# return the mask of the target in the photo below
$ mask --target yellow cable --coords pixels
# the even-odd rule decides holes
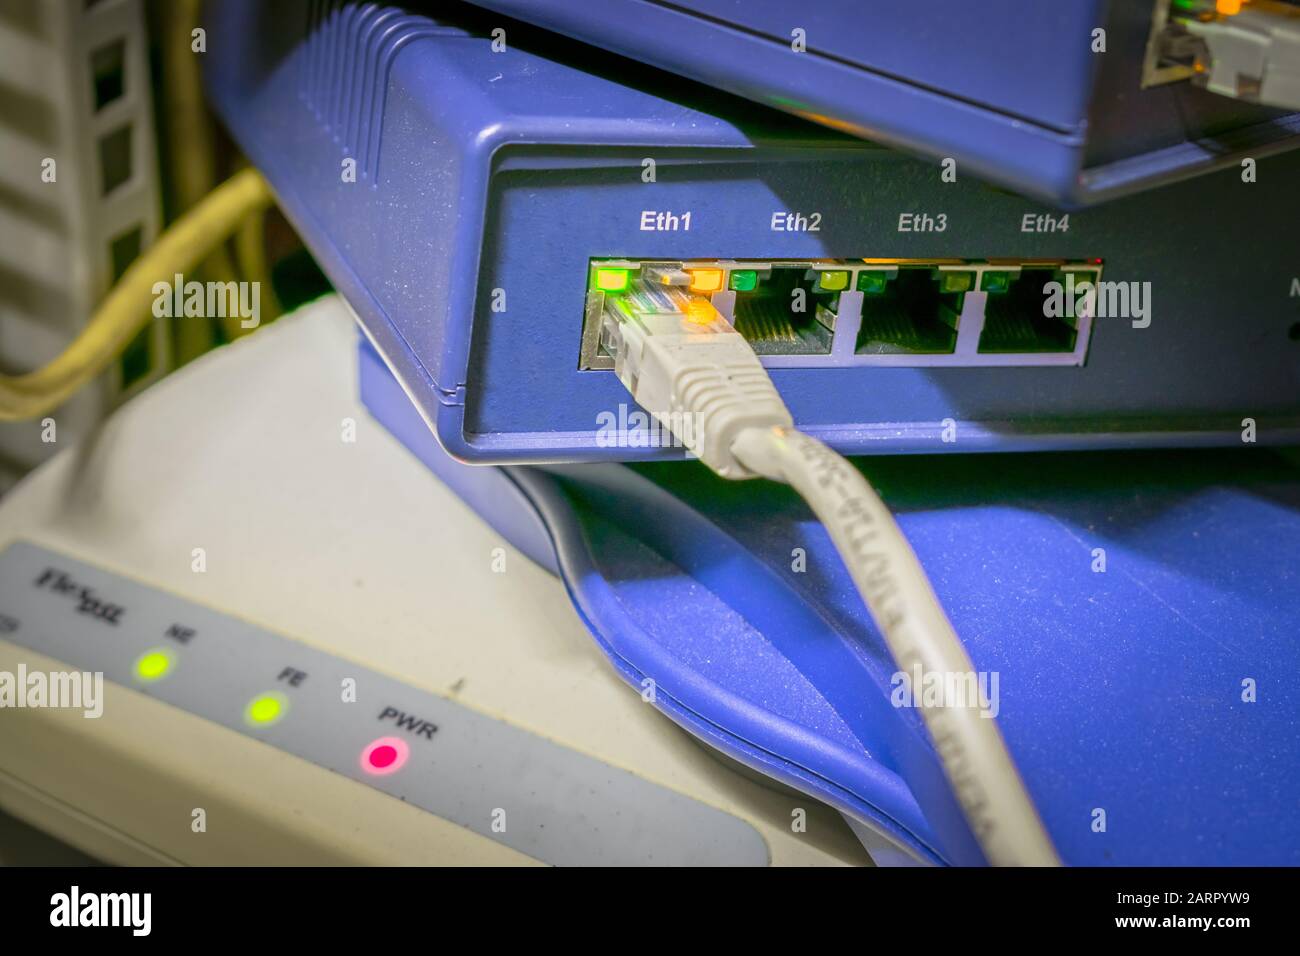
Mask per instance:
[[[227,180],[170,226],[125,272],[79,335],[59,356],[35,372],[14,376],[0,375],[0,421],[34,418],[57,407],[100,372],[128,345],[136,333],[151,318],[157,281],[173,282],[174,276],[192,270],[238,227],[250,213],[263,209],[274,200],[267,183],[255,169],[246,169]]]
[[[234,238],[235,258],[244,281],[260,283],[260,323],[264,325],[272,321],[282,313],[283,309],[275,293],[267,260],[265,236],[266,209],[259,209],[248,216],[238,229]],[[254,330],[243,328],[241,323],[236,321],[237,332],[228,338],[238,337]]]
[[[202,58],[191,51],[192,32],[200,23],[200,0],[171,0],[161,5],[163,81],[160,85],[164,114],[163,130],[166,134],[166,151],[176,215],[187,211],[211,191],[217,180],[217,154],[213,122],[203,94],[200,65]],[[176,365],[182,365],[213,348],[215,327],[212,321],[198,322],[192,320],[175,325],[174,346]],[[239,275],[228,251],[223,245],[216,245],[197,271],[200,279],[224,283],[260,277]],[[247,333],[237,315],[218,318],[224,336],[228,342]]]

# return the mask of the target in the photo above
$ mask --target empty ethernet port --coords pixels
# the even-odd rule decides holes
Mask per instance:
[[[1048,283],[1064,281],[1058,269],[1023,267],[1018,275],[1006,272],[986,271],[981,278],[981,290],[988,292],[984,328],[977,348],[980,353],[1028,353],[1073,352],[1078,337],[1073,318],[1053,316],[1048,306],[1051,295]]]
[[[963,271],[943,271],[927,266],[899,266],[894,274],[886,270],[861,272],[856,287],[863,292],[862,317],[856,348],[857,354],[887,354],[952,353],[956,345],[958,321],[965,292],[971,288],[974,274]]]
[[[824,290],[819,274],[803,265],[789,267],[773,266],[766,277],[759,278],[752,291],[737,291],[734,312],[736,329],[759,354],[772,355],[830,354],[835,311],[840,292]]]

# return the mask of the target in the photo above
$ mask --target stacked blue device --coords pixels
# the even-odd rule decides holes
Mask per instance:
[[[1184,69],[1162,77],[1154,48],[1170,11],[1193,4],[1161,0],[916,0],[885,5],[842,0],[609,0],[595,14],[587,0],[473,0],[479,4],[826,125],[940,160],[954,160],[965,170],[1020,192],[1065,205],[1088,204],[1300,146],[1300,113],[1215,95],[1191,82]]]

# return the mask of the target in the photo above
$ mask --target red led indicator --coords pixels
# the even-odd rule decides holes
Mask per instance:
[[[394,737],[383,737],[373,741],[364,748],[361,755],[361,766],[364,771],[373,775],[382,775],[394,773],[404,765],[409,756],[409,746],[405,741]]]

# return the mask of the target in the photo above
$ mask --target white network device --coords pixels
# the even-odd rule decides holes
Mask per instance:
[[[0,501],[0,672],[104,671],[103,715],[94,720],[71,708],[0,711],[0,807],[103,860],[120,863],[243,864],[858,864],[907,861],[907,856],[807,797],[739,773],[670,722],[616,676],[577,617],[560,582],[503,541],[363,410],[355,395],[355,330],[341,300],[331,297],[200,360],[123,406],[92,442],[63,451]]]

